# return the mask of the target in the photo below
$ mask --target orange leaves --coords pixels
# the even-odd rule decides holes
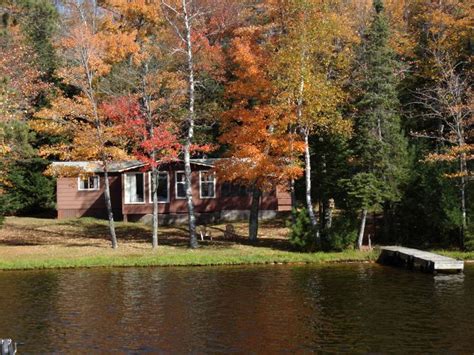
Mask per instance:
[[[26,43],[17,26],[6,28],[4,33],[0,35],[0,49],[2,54],[0,57],[0,121],[17,120],[24,119],[31,114],[33,105],[38,96],[50,89],[50,85],[41,80],[42,73],[37,67],[35,62],[36,57],[33,51]]]
[[[88,9],[88,2],[81,2],[77,0],[72,0],[69,9],[68,30],[66,34],[58,43],[58,47],[67,61],[67,66],[58,73],[68,83],[84,89],[88,89],[96,78],[107,75],[110,71],[112,64],[122,61],[129,55],[137,51],[138,47],[136,43],[136,31],[125,32],[120,30],[119,24],[114,22],[113,17],[97,14],[95,9]]]
[[[474,144],[463,144],[465,145],[451,147],[443,153],[432,153],[427,156],[425,160],[428,162],[442,162],[440,161],[449,162],[453,162],[459,160],[461,157],[467,161],[474,160]]]
[[[269,75],[268,66],[271,59],[270,52],[265,51],[265,45],[259,42],[263,41],[260,29],[255,27],[251,27],[238,31],[239,36],[233,40],[231,55],[236,80],[228,84],[226,94],[233,102],[232,108],[223,114],[221,126],[222,134],[219,139],[220,143],[227,145],[231,148],[228,153],[229,159],[223,160],[217,167],[217,172],[221,178],[247,185],[257,184],[261,189],[269,189],[283,180],[287,180],[301,175],[302,171],[297,161],[297,157],[302,151],[303,146],[294,134],[289,133],[289,121],[279,107],[273,105],[273,100],[275,89]]]

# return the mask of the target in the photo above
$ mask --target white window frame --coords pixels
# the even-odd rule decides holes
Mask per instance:
[[[158,171],[158,175],[162,174],[166,174],[167,178],[167,197],[166,201],[158,201],[159,204],[165,204],[170,202],[170,179],[169,172],[167,171]],[[152,189],[152,171],[148,172],[149,180],[149,202],[152,203],[153,203]]]
[[[200,199],[216,199],[216,176],[215,172],[206,171],[201,171],[203,170],[199,171],[199,185]],[[203,172],[206,173],[211,174],[214,176],[213,183],[213,196],[211,197],[203,197],[202,194],[202,182],[203,184],[202,178],[202,174]],[[210,183],[210,181],[206,181],[206,183]]]
[[[137,205],[146,204],[146,200],[145,183],[145,174],[140,172],[133,172],[129,173],[124,173],[123,186],[124,194],[123,199],[124,197],[124,204],[131,205]],[[139,174],[143,175],[143,190],[144,194],[143,198],[143,202],[127,202],[127,190],[126,183],[127,185],[126,175],[141,175]]]
[[[179,197],[178,194],[178,190],[177,185],[178,187],[178,181],[177,176],[180,172],[181,173],[185,174],[185,171],[175,171],[175,179],[174,183],[175,191],[175,199],[179,199],[181,200],[186,199],[186,196],[182,197]],[[185,178],[184,184],[185,188],[185,192],[186,190],[186,176]],[[181,182],[180,183],[181,185]]]
[[[78,185],[78,191],[96,191],[100,190],[100,177],[97,175],[89,175],[91,176],[82,176],[84,177],[79,176],[77,180]],[[81,188],[81,180],[85,179],[86,177],[89,179],[93,178],[96,179],[97,179],[97,187],[93,188],[89,188],[85,189],[86,188]],[[90,187],[90,182],[89,185]]]

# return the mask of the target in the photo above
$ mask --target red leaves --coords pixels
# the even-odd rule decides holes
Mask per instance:
[[[181,145],[176,134],[176,126],[170,122],[159,122],[155,117],[148,121],[143,114],[139,102],[134,97],[126,96],[114,98],[108,103],[101,104],[101,110],[104,115],[111,120],[116,127],[118,133],[123,135],[129,139],[129,144],[132,146],[133,154],[137,159],[147,164],[151,167],[155,167],[165,162],[178,159],[179,154],[181,150]]]

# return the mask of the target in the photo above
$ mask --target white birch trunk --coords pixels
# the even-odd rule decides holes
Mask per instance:
[[[157,194],[158,182],[158,170],[156,165],[152,165],[151,174],[151,178],[152,204],[153,208],[152,215],[152,248],[154,249],[158,247],[158,230],[159,226],[158,219],[158,198]],[[151,103],[151,98],[149,94],[147,78],[149,71],[148,63],[146,61],[143,66],[142,79],[142,98],[147,121],[146,125],[150,139],[154,139],[154,128],[155,128]],[[156,150],[154,147],[151,153],[151,160],[156,164]]]
[[[188,219],[190,243],[190,248],[197,248],[198,244],[196,236],[196,223],[194,211],[194,206],[192,198],[192,174],[190,158],[190,151],[194,135],[195,95],[195,88],[194,69],[192,39],[191,40],[192,29],[187,7],[188,3],[188,0],[182,0],[183,12],[183,17],[185,29],[185,35],[187,59],[188,81],[188,105],[187,132],[184,150],[185,179],[186,183],[186,198],[188,210]]]
[[[157,193],[158,183],[158,172],[156,166],[152,167],[151,176],[152,199],[153,208],[152,217],[152,248],[154,249],[158,247],[158,226],[159,228],[158,221],[158,197]]]
[[[319,234],[317,230],[318,226],[317,219],[315,215],[312,201],[311,192],[311,160],[309,146],[309,133],[306,129],[304,133],[305,149],[305,185],[306,187],[305,192],[307,208],[311,223],[312,227],[316,230],[316,240],[318,244],[320,240]]]
[[[109,231],[111,239],[112,247],[115,250],[118,246],[116,235],[114,219],[110,191],[110,187],[108,175],[108,170],[106,162],[104,164],[104,196],[107,210],[107,214],[109,223]]]
[[[367,213],[367,209],[363,209],[362,213],[361,214],[361,223],[358,237],[357,246],[358,249],[361,250],[363,242],[363,238],[364,236],[366,223]]]

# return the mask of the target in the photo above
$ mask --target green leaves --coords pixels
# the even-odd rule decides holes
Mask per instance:
[[[341,182],[345,187],[351,200],[352,204],[362,209],[366,209],[370,212],[380,212],[382,209],[382,203],[386,200],[391,198],[390,190],[387,185],[386,182],[376,176],[372,173],[364,172],[359,172],[350,179],[341,180]]]

